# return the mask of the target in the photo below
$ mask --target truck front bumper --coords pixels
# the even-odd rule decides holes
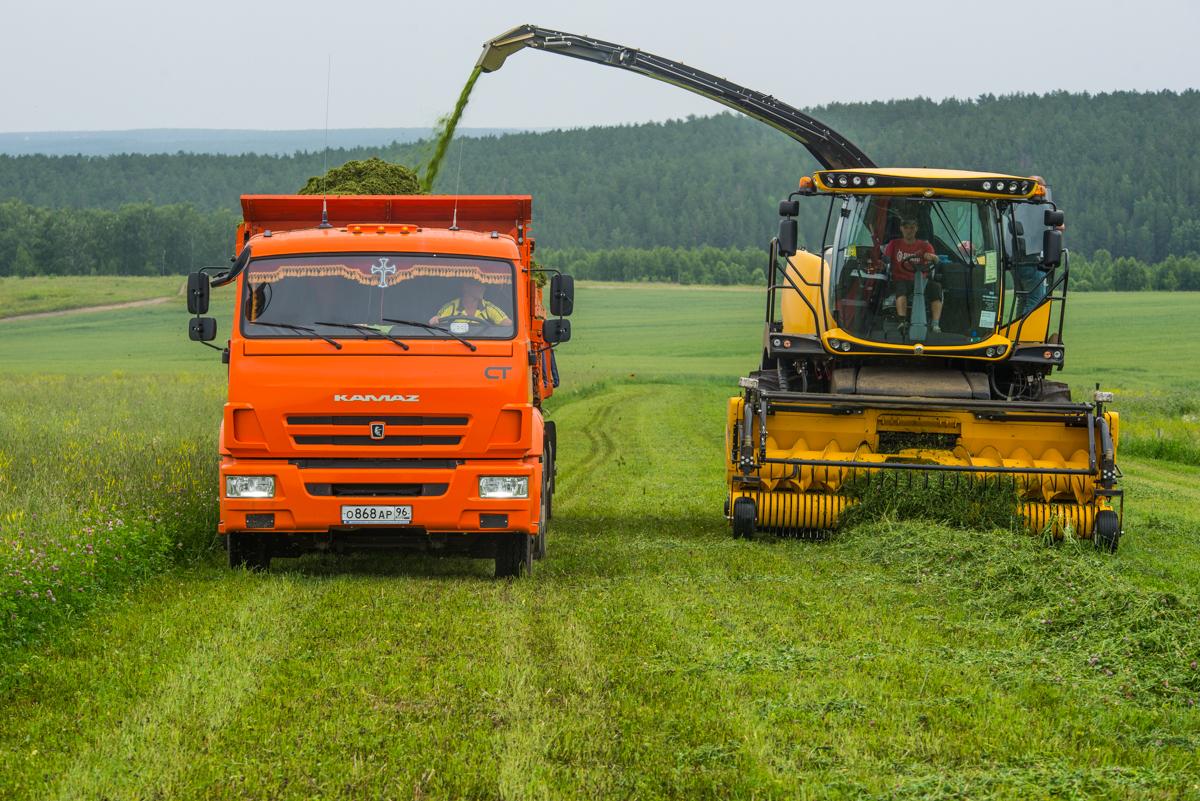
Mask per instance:
[[[447,534],[489,532],[538,533],[542,468],[537,457],[505,460],[396,460],[400,466],[370,466],[369,460],[294,459],[290,460],[242,460],[224,457],[220,469],[220,512],[219,533],[243,532],[310,533],[341,532],[369,535],[371,531],[394,531],[397,526],[343,523],[342,506],[412,506],[411,521],[398,526],[411,533]],[[274,496],[270,498],[226,498],[226,477],[232,475],[274,476]],[[480,476],[525,476],[528,480],[528,498],[479,498]]]

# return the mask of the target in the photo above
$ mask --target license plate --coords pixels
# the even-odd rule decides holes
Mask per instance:
[[[408,505],[343,505],[341,509],[342,524],[373,525],[403,525],[411,523],[412,517],[412,507]]]

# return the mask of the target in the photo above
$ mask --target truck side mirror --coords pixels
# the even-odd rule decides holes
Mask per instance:
[[[569,341],[571,337],[571,330],[570,321],[565,319],[555,319],[545,321],[543,325],[543,339],[549,344],[556,344]]]
[[[189,314],[202,315],[208,311],[210,299],[210,280],[208,274],[201,272],[193,272],[188,275],[187,290],[187,303]]]
[[[550,313],[559,317],[569,316],[573,311],[574,289],[574,280],[572,276],[563,274],[556,274],[551,278],[550,287]]]
[[[189,320],[189,337],[192,341],[209,342],[216,338],[216,322],[214,318],[204,317],[196,317]]]
[[[1042,259],[1041,267],[1045,272],[1057,266],[1061,263],[1062,255],[1062,235],[1061,231],[1054,229],[1049,229],[1044,232],[1043,236]]]
[[[792,256],[797,252],[798,240],[798,223],[796,219],[788,217],[781,220],[780,223],[778,241],[779,241],[778,254],[786,258]]]
[[[1065,224],[1065,215],[1062,210],[1048,209],[1044,213],[1044,225],[1049,228],[1054,228]]]

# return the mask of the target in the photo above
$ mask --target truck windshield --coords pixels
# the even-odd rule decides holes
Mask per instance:
[[[994,205],[986,201],[930,199],[878,196],[851,196],[843,200],[842,214],[833,217],[836,228],[826,236],[832,243],[829,307],[839,327],[863,339],[895,343],[920,342],[944,345],[968,344],[985,339],[996,330],[1002,288],[997,215]]]
[[[403,339],[432,338],[508,339],[514,335],[514,268],[512,262],[480,258],[419,255],[354,253],[255,259],[246,267],[241,303],[242,333],[248,337],[307,338],[322,335],[333,338],[355,338],[371,336],[371,330]],[[286,329],[280,325],[300,326],[310,330]]]

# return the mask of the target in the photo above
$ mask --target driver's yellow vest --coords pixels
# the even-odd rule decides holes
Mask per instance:
[[[485,299],[481,301],[481,306],[472,313],[468,313],[461,304],[461,299],[456,299],[447,303],[437,311],[436,316],[441,319],[459,317],[473,318],[496,324],[508,322],[509,318],[499,307]]]

